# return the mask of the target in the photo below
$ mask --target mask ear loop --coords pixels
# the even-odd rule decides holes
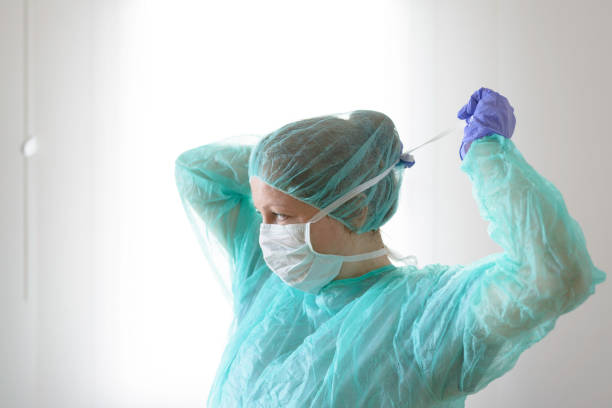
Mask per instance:
[[[349,200],[361,192],[367,189],[375,184],[388,174],[395,166],[399,162],[399,158],[393,165],[384,171],[380,174],[365,182],[357,186],[343,196],[333,202],[314,216],[307,223],[313,223],[323,218],[334,210],[340,206],[345,202]]]
[[[419,145],[415,147],[413,147],[407,150],[404,154],[409,154],[416,150],[417,150],[426,145],[435,141],[451,134],[460,129],[463,129],[465,125],[462,121],[456,125],[449,128],[441,132],[432,138]]]

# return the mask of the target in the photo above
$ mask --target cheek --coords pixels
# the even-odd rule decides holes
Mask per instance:
[[[344,245],[346,241],[345,232],[341,225],[336,225],[327,219],[324,219],[316,223],[310,225],[311,240],[311,244],[314,250],[317,252],[325,254],[344,254]]]

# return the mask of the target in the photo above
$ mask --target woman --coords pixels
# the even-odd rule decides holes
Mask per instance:
[[[394,266],[388,256],[394,257],[381,240],[379,229],[396,212],[403,171],[414,163],[405,153],[393,123],[386,115],[372,111],[353,111],[348,119],[335,116],[319,117],[291,123],[262,138],[255,146],[210,144],[184,152],[176,161],[176,177],[181,199],[200,239],[208,232],[222,245],[230,262],[234,315],[231,336],[208,398],[209,407],[463,407],[465,399],[511,369],[521,353],[552,330],[558,317],[582,303],[607,276],[592,264],[580,227],[567,211],[560,192],[526,162],[511,140],[515,122],[513,109],[504,96],[484,87],[475,92],[457,116],[467,122],[460,151],[461,169],[469,175],[481,214],[490,223],[489,234],[506,252],[491,255],[469,265]]]

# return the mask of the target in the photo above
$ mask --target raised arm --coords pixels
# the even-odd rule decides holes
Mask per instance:
[[[479,312],[482,323],[499,335],[505,337],[517,336],[521,332],[574,309],[594,292],[594,285],[605,279],[605,274],[594,266],[588,253],[584,236],[578,223],[569,215],[561,194],[550,182],[540,175],[527,163],[511,141],[498,135],[494,135],[481,141],[473,146],[472,157],[463,163],[462,170],[470,176],[473,184],[473,193],[477,201],[482,216],[491,222],[489,232],[492,239],[505,249],[505,254],[500,263],[496,264],[498,278],[505,276],[511,280],[500,286],[497,279],[487,286],[483,301],[475,311]]]
[[[214,263],[218,256],[219,248],[230,264],[217,268],[216,273],[222,273],[229,269],[233,293],[253,269],[248,263],[252,263],[258,249],[257,234],[259,223],[251,198],[248,176],[248,164],[252,146],[212,143],[191,149],[181,154],[175,161],[175,178],[181,201],[204,253],[215,269]]]
[[[466,267],[450,268],[442,273],[417,325],[414,340],[415,354],[425,381],[433,395],[439,399],[476,392],[512,368],[521,353],[552,330],[558,317],[574,309],[594,293],[595,285],[604,281],[606,275],[592,264],[581,228],[569,214],[559,191],[527,163],[510,139],[496,134],[474,141],[461,167],[473,183],[473,193],[483,218],[490,221],[488,233],[506,252],[484,258]]]

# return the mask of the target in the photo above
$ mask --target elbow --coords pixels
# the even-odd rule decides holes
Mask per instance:
[[[585,258],[579,258],[561,265],[557,264],[553,269],[554,273],[546,274],[547,278],[542,279],[538,288],[541,296],[541,301],[546,304],[544,308],[554,311],[554,315],[559,315],[569,312],[580,304],[589,296],[592,291],[593,278],[592,273],[593,267],[588,256]]]
[[[561,313],[566,313],[572,310],[583,302],[592,292],[593,281],[592,270],[592,265],[587,265],[591,262],[585,262],[585,264],[576,263],[566,271],[568,278],[565,292],[562,294],[565,301],[562,308]]]

